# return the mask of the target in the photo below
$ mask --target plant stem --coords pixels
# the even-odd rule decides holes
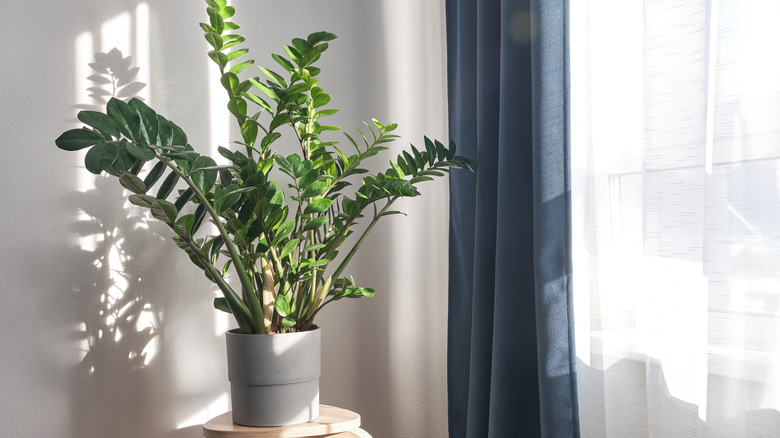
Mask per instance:
[[[341,263],[331,277],[339,279],[342,272],[348,264],[374,226],[382,216],[398,197],[394,197],[388,201],[386,205],[381,209],[379,213],[375,213],[374,217],[369,225]]]
[[[161,155],[157,154],[157,158],[164,162],[170,169],[181,177],[193,191],[204,206],[209,214],[223,239],[225,245],[226,245],[235,269],[239,277],[244,295],[248,302],[253,327],[261,334],[263,329],[262,320],[262,316],[263,312],[256,294],[255,293],[252,281],[249,277],[240,256],[227,231],[221,221],[219,216],[207,199],[188,177],[177,167],[173,165]]]

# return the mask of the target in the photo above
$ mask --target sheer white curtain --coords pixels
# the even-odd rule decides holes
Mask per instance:
[[[582,437],[780,437],[780,51],[780,1],[655,0],[582,0],[571,2],[572,144],[574,286]]]

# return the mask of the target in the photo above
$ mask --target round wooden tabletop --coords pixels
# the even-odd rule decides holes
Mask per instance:
[[[227,412],[208,421],[203,427],[203,435],[207,438],[296,438],[326,436],[343,433],[340,437],[371,437],[366,432],[359,428],[361,422],[359,414],[345,409],[326,405],[320,405],[319,417],[311,422],[296,425],[273,427],[250,427],[234,424],[232,420],[232,412]]]

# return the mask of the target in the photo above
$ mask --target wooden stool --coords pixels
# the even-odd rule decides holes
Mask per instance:
[[[370,434],[359,428],[361,422],[359,414],[345,409],[326,405],[320,405],[320,416],[311,422],[290,426],[268,427],[249,427],[237,425],[232,422],[232,412],[227,412],[208,421],[203,427],[203,436],[207,438],[311,438],[319,437],[338,438],[371,438]]]

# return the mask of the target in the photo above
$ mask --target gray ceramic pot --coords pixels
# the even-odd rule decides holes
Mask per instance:
[[[228,376],[231,388],[232,415],[234,423],[246,426],[278,426],[304,423],[316,419],[319,415],[319,380],[321,368],[321,331],[317,329],[309,331],[296,333],[267,335],[253,334],[247,335],[234,330],[227,332],[226,338],[227,342]]]

